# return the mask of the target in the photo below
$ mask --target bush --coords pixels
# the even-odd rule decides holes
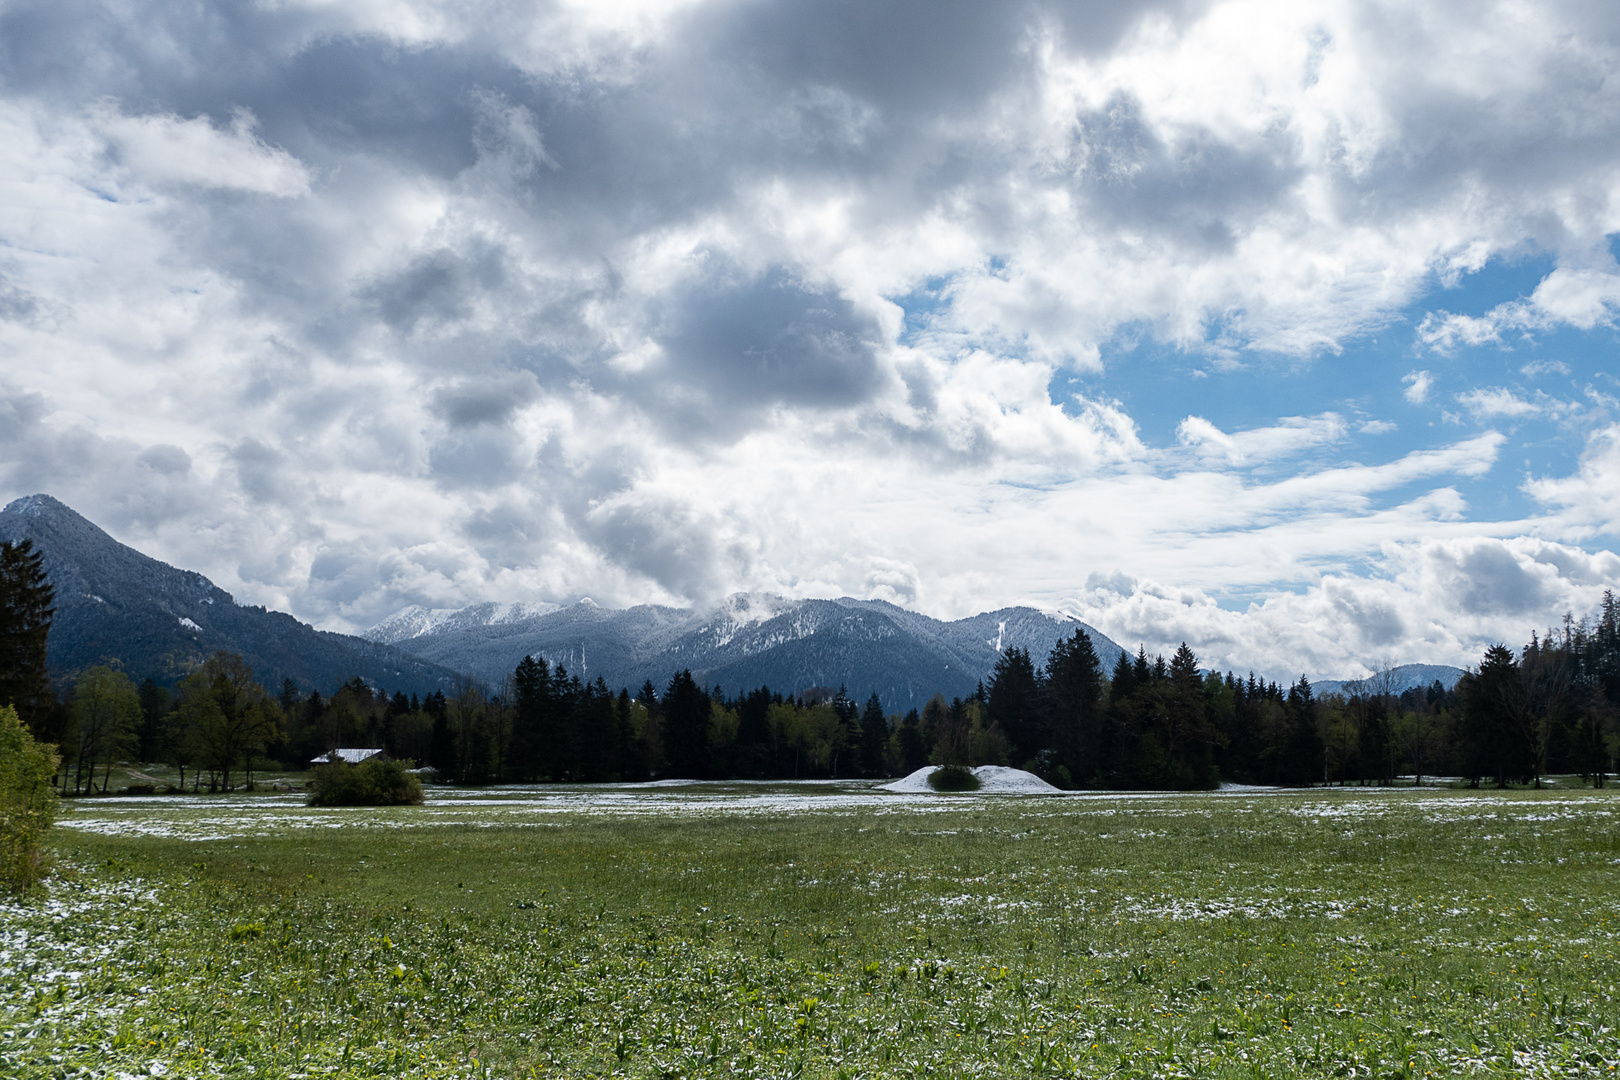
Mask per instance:
[[[59,759],[53,746],[37,744],[31,734],[21,723],[14,708],[8,705],[0,708],[0,882],[13,891],[22,892],[41,877],[48,864],[42,841],[56,815],[58,798],[53,784]]]
[[[129,795],[151,795],[155,794],[157,790],[155,784],[145,783],[138,783],[126,786],[120,789],[120,794]]]
[[[927,778],[928,785],[936,791],[945,792],[978,791],[981,785],[979,779],[967,768],[959,765],[949,764],[935,769]]]
[[[407,771],[404,763],[373,758],[352,766],[340,761],[315,768],[309,787],[312,792],[307,802],[311,806],[365,806],[420,805],[424,798],[421,783],[416,776]]]

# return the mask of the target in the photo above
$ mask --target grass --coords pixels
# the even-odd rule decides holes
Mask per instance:
[[[850,784],[463,793],[416,808],[311,810],[292,796],[78,801],[66,811],[57,849],[67,873],[45,896],[0,907],[0,1074],[22,1077],[133,1074],[263,1076],[1231,1076],[1614,1075],[1620,1056],[1616,990],[1620,802],[1606,792],[1366,791],[1087,798],[881,797]]]

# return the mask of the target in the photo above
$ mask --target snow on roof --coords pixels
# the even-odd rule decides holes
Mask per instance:
[[[382,748],[338,748],[328,753],[311,759],[311,764],[329,764],[335,758],[351,765],[358,764],[372,757],[384,752]]]

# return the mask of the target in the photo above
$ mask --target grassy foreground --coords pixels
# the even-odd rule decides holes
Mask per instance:
[[[1620,802],[1607,793],[1326,792],[1128,798],[891,797],[828,785],[466,797],[389,810],[307,810],[288,797],[83,802],[70,809],[56,839],[65,870],[46,897],[0,907],[0,1075],[23,1077],[91,1075],[249,1076],[1202,1076],[1613,1075],[1620,1060],[1615,932],[1620,925]]]

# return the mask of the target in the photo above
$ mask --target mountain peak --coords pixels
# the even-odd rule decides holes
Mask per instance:
[[[39,493],[15,500],[0,511],[0,540],[31,540],[42,553],[44,568],[54,590],[56,612],[48,642],[52,678],[69,678],[93,664],[117,664],[133,677],[173,682],[218,649],[242,654],[259,679],[275,687],[286,677],[303,687],[333,688],[356,676],[386,688],[425,691],[454,684],[453,673],[371,641],[320,632],[286,614],[237,605],[231,596],[202,574],[169,565],[123,544],[58,499]]]
[[[115,543],[105,531],[61,501],[47,494],[39,493],[15,499],[0,511],[0,520],[13,519],[29,519],[46,522],[59,528],[65,527],[77,530],[87,530]]]

